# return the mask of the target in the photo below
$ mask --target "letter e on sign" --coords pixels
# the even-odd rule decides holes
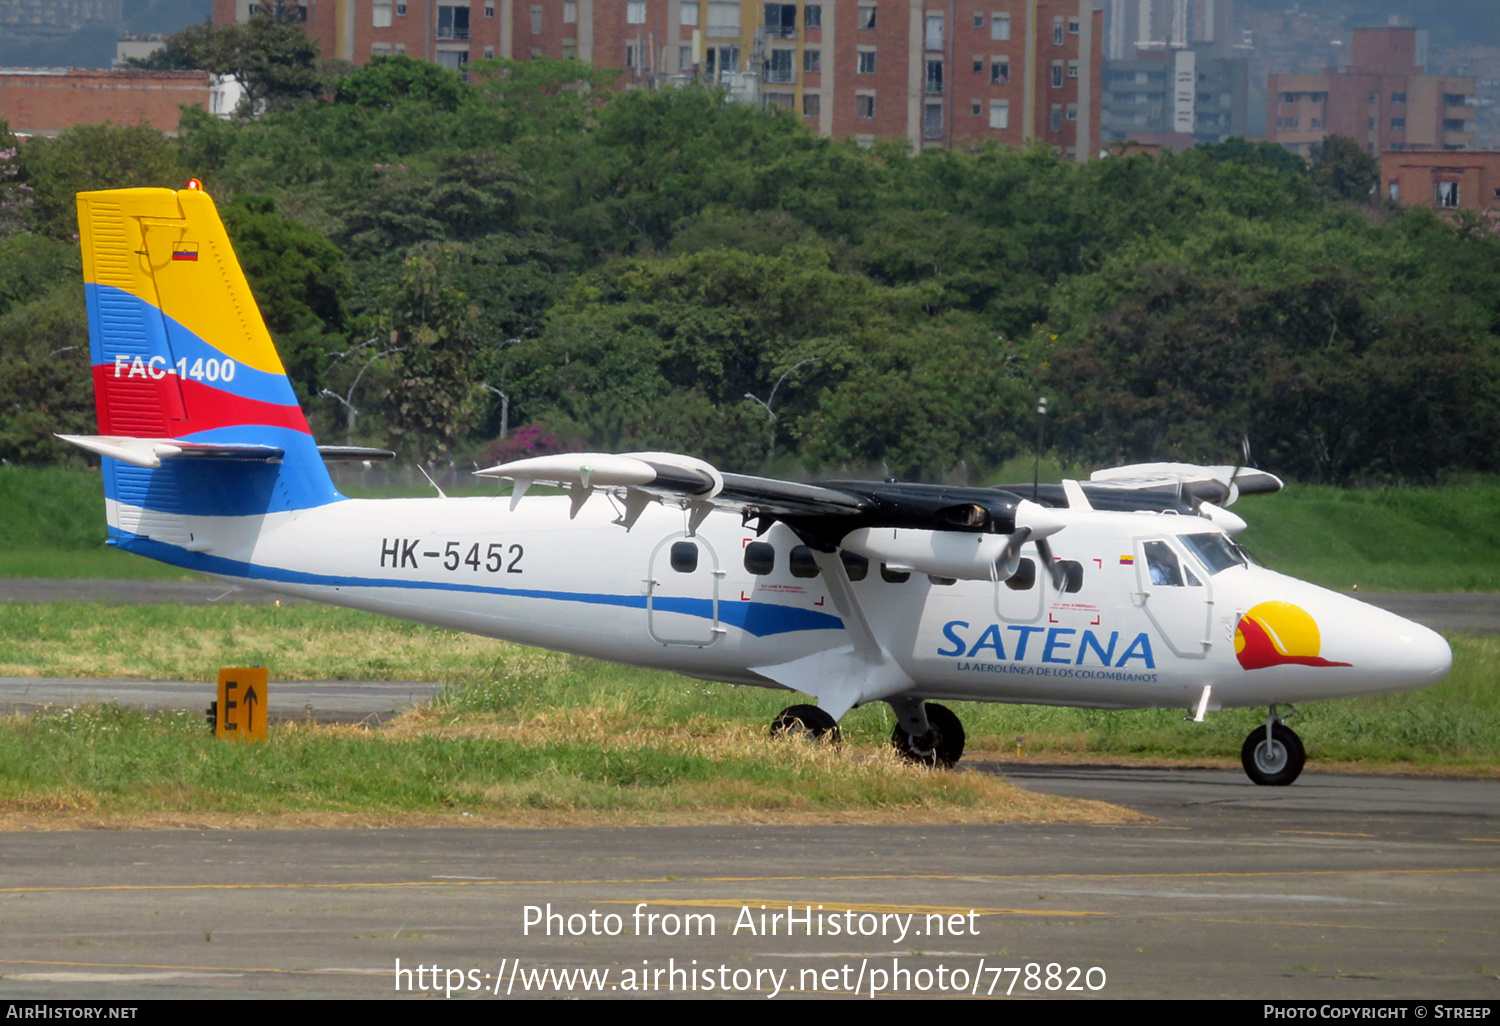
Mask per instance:
[[[268,670],[262,667],[246,668],[221,668],[218,675],[218,696],[215,732],[218,738],[225,739],[266,741],[268,682]]]

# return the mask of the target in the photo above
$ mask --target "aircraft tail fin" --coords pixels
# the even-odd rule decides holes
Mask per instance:
[[[175,544],[192,535],[184,518],[258,515],[309,508],[339,499],[211,198],[196,187],[183,190],[135,189],[79,193],[78,208],[99,434],[66,439],[102,456],[112,543],[132,549],[140,538]]]

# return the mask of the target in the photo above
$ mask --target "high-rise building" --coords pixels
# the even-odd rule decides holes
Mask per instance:
[[[1103,11],[1094,0],[978,0],[963,6],[948,0],[850,0],[780,3],[709,0],[306,0],[286,5],[320,43],[323,54],[361,64],[376,56],[403,54],[460,70],[479,58],[575,58],[603,67],[621,68],[620,88],[663,88],[701,78],[721,84],[742,100],[795,109],[820,134],[858,139],[905,138],[916,147],[965,145],[991,138],[1017,147],[1037,138],[1079,161],[1098,152]],[[266,4],[255,0],[215,0],[215,24],[245,21]]]
[[[1136,50],[1133,59],[1105,59],[1103,66],[1103,86],[1101,102],[1101,136],[1105,143],[1130,141],[1182,150],[1201,142],[1220,142],[1232,136],[1248,136],[1248,63],[1244,58],[1216,57],[1213,43],[1199,43],[1187,46]]]
[[[1230,55],[1233,17],[1233,0],[1108,0],[1105,21],[1106,41],[1105,60],[1133,60],[1138,50],[1178,48],[1208,44],[1208,53],[1214,57],[1225,57]]]
[[[1412,27],[1355,28],[1349,66],[1316,74],[1271,75],[1268,82],[1267,134],[1270,139],[1304,156],[1328,134],[1356,139],[1373,155],[1389,150],[1422,149],[1459,150],[1473,146],[1477,80],[1471,76],[1431,76],[1426,73],[1426,32]]]
[[[122,0],[0,0],[0,32],[8,36],[19,36],[40,38],[62,36],[86,26],[100,24],[117,26],[123,22]]]

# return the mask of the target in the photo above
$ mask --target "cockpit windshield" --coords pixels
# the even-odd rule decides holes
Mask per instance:
[[[1201,562],[1214,575],[1233,566],[1248,566],[1248,561],[1238,546],[1224,535],[1216,532],[1180,535],[1179,539]]]

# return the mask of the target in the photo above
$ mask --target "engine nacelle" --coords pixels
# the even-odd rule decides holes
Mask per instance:
[[[1009,536],[1003,535],[897,528],[862,528],[851,532],[842,539],[842,548],[895,568],[912,570],[940,577],[979,581],[1004,580],[1015,567],[1001,567]]]

